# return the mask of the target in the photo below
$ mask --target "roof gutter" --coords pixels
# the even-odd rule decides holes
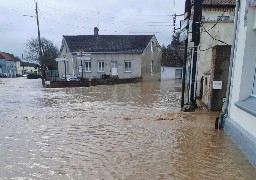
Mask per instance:
[[[139,52],[126,52],[128,53],[124,52],[83,52],[86,54],[143,54]],[[76,55],[82,53],[80,52],[72,52],[72,55]]]

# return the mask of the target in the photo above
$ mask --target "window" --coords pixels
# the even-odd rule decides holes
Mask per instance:
[[[117,68],[117,61],[112,61],[112,62],[111,65],[112,63],[112,68]]]
[[[125,72],[131,72],[131,61],[125,61]]]
[[[99,61],[98,64],[98,72],[104,72],[104,61]]]
[[[154,52],[154,43],[155,42],[151,41],[151,52]]]
[[[85,72],[91,72],[91,62],[85,62]]]
[[[155,72],[154,71],[154,61],[151,61],[151,73]]]

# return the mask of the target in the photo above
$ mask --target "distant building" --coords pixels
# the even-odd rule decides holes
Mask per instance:
[[[17,61],[17,74],[23,75],[26,74],[33,73],[37,73],[35,74],[39,73],[39,67],[41,66],[35,63],[28,62],[22,61]]]
[[[186,78],[189,91],[194,91],[189,93],[191,97],[202,99],[203,104],[209,109],[216,111],[220,110],[222,106],[222,102],[226,91],[226,84],[228,76],[228,68],[223,68],[224,65],[228,66],[229,62],[231,45],[234,19],[234,13],[236,4],[235,0],[208,0],[196,1],[186,0],[186,11],[191,10],[191,15],[189,20],[188,39],[187,77]],[[213,85],[217,81],[224,85],[220,89],[214,89]],[[197,2],[197,7],[194,6]],[[225,61],[221,59],[225,59]]]
[[[16,77],[16,59],[14,57],[7,53],[1,52],[0,53],[0,74],[1,76],[10,77]]]
[[[162,55],[167,57],[162,57],[162,60],[161,65],[162,63],[161,72],[161,80],[181,79],[182,79],[183,70],[182,66],[184,53],[184,46],[185,46],[184,42],[179,42],[177,43],[173,43],[165,48],[162,48],[163,53],[164,54]]]
[[[141,77],[143,81],[160,80],[161,62],[161,49],[154,35],[98,35],[98,28],[94,28],[94,35],[63,36],[61,51],[61,57],[67,60],[58,62],[58,69],[61,78],[65,74],[72,74],[81,77],[90,79],[95,78],[101,78],[104,74],[112,76],[117,76],[121,79]]]

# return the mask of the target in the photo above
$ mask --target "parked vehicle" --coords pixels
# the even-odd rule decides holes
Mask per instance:
[[[69,81],[79,81],[80,80],[77,76],[73,75],[66,75],[66,80]],[[62,75],[64,76],[60,79],[63,81],[65,81],[65,75]]]
[[[1,73],[0,76],[0,78],[7,78],[7,75],[5,73]]]
[[[37,79],[43,77],[41,75],[33,73],[31,73],[27,75],[27,79]]]

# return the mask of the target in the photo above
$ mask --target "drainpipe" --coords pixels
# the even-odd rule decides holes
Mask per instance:
[[[240,6],[240,0],[236,0],[235,17],[234,22],[233,39],[232,44],[230,61],[228,79],[226,95],[226,98],[224,104],[223,109],[219,116],[218,121],[218,129],[223,129],[224,125],[225,118],[228,116],[228,109],[230,105],[230,96],[233,73],[234,59],[235,52],[237,47],[237,37],[238,21]]]

